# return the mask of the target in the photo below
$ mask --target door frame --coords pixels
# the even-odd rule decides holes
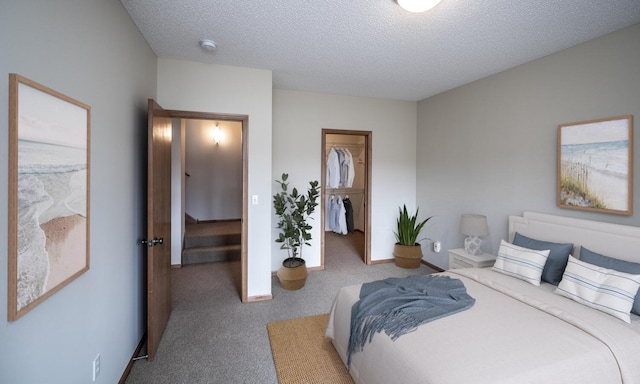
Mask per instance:
[[[321,187],[320,202],[321,210],[321,262],[320,269],[325,269],[325,241],[326,195],[326,160],[326,136],[330,134],[334,134],[360,136],[364,136],[365,140],[364,146],[365,156],[365,168],[364,177],[365,177],[363,198],[364,220],[364,230],[365,242],[363,262],[368,265],[372,264],[371,257],[371,203],[372,157],[372,131],[347,130],[337,129],[323,128],[321,142]]]
[[[243,303],[249,302],[248,295],[248,271],[247,267],[248,231],[248,140],[249,120],[248,115],[214,113],[177,110],[167,110],[171,117],[183,119],[232,121],[241,123],[242,127],[241,131],[242,151],[242,193],[241,244],[241,289],[240,296]]]

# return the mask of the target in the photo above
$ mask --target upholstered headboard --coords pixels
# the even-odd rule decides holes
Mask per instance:
[[[528,237],[541,240],[564,243],[574,243],[573,255],[578,257],[580,245],[590,250],[607,256],[627,261],[640,262],[640,227],[630,226],[558,216],[532,212],[524,212],[522,216],[509,216],[509,240],[512,241],[516,232]]]

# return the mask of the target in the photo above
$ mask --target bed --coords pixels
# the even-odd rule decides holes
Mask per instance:
[[[476,302],[470,309],[419,326],[416,330],[393,341],[384,332],[376,334],[363,350],[352,353],[349,371],[356,383],[512,383],[640,383],[640,316],[631,313],[627,322],[556,293],[556,286],[542,281],[539,286],[489,268],[449,270],[440,274],[461,280]],[[573,243],[571,255],[580,255],[581,248],[623,261],[640,263],[640,228],[530,212],[509,218],[509,244],[517,236],[557,243]],[[351,306],[358,300],[360,284],[342,288],[334,300],[326,332],[346,366],[350,331]]]

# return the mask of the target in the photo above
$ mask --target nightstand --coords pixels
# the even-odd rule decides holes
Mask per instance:
[[[486,253],[476,256],[467,254],[463,248],[453,249],[449,250],[449,269],[464,268],[476,268],[491,267],[495,262],[497,256]]]

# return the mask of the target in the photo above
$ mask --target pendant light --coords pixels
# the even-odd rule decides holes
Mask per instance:
[[[442,0],[396,0],[399,5],[404,9],[410,12],[418,13],[426,11],[436,6]]]

